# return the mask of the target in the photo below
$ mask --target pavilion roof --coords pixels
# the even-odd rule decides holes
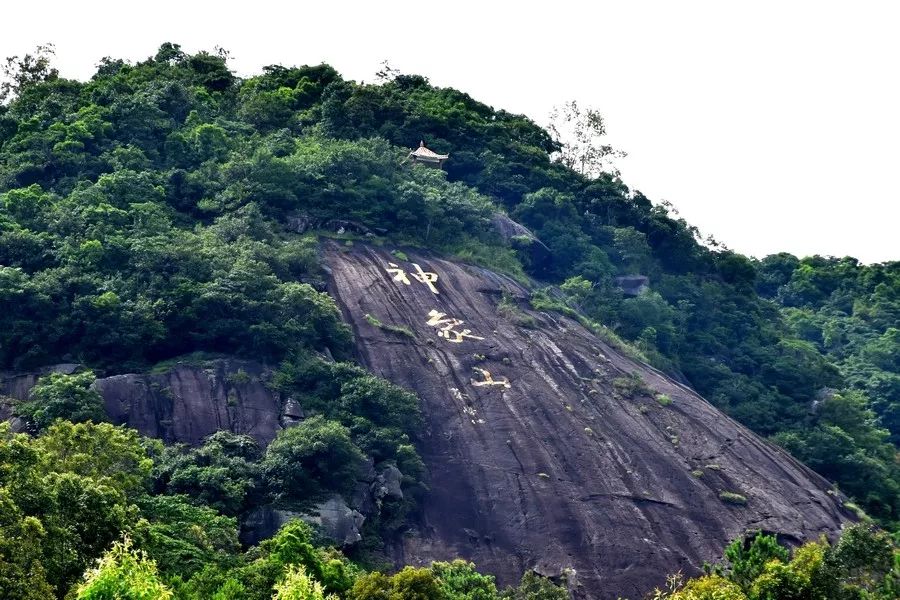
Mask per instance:
[[[449,155],[438,154],[424,146],[424,141],[420,141],[420,146],[410,153],[409,156],[421,159],[434,161],[447,159]]]

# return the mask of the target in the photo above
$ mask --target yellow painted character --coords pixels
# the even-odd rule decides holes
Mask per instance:
[[[397,264],[393,263],[388,263],[389,267],[385,270],[390,274],[393,275],[393,281],[409,285],[411,284],[404,270],[400,268]]]
[[[420,282],[425,284],[435,294],[440,294],[434,284],[438,281],[438,275],[433,272],[425,272],[418,263],[413,263],[416,272],[411,275]]]
[[[473,370],[480,374],[483,379],[482,381],[478,381],[471,379],[470,381],[472,385],[477,387],[488,386],[501,386],[506,389],[512,388],[508,378],[504,377],[499,377],[496,381],[489,371],[476,367]]]
[[[429,318],[426,325],[439,328],[438,336],[454,343],[460,343],[466,338],[477,340],[483,340],[484,338],[472,334],[470,329],[463,329],[461,332],[454,329],[465,322],[459,319],[447,317],[445,313],[432,309],[428,314]]]

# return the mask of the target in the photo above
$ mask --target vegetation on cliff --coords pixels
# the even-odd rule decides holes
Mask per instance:
[[[347,364],[332,365],[319,357],[349,358],[351,336],[324,288],[313,235],[294,233],[296,219],[350,221],[376,243],[384,239],[435,249],[561,287],[557,307],[577,311],[633,344],[658,367],[684,379],[724,411],[787,448],[837,484],[883,525],[894,528],[900,516],[900,332],[900,262],[864,266],[852,259],[776,255],[757,261],[701,240],[698,232],[664,205],[655,205],[607,171],[573,170],[572,150],[526,118],[490,108],[455,90],[435,88],[420,76],[397,75],[369,85],[345,81],[332,67],[266,67],[259,77],[237,79],[221,53],[187,54],[165,43],[154,57],[135,65],[106,57],[87,83],[62,79],[42,57],[10,62],[9,81],[0,94],[0,149],[0,369],[30,369],[65,360],[110,373],[139,370],[186,353],[207,351],[253,357],[281,367],[278,385],[301,393],[314,417],[305,428],[273,444],[272,456],[247,455],[219,437],[216,451],[166,449],[106,424],[60,422],[98,420],[96,399],[81,379],[49,377],[18,410],[42,432],[33,439],[4,433],[0,479],[0,586],[9,598],[62,597],[75,584],[80,598],[114,598],[119,573],[145,578],[149,597],[163,584],[178,598],[238,598],[277,597],[439,597],[492,597],[448,590],[463,566],[411,569],[394,576],[364,575],[335,551],[313,546],[307,535],[290,529],[259,548],[237,552],[234,518],[264,498],[301,503],[324,492],[345,490],[349,465],[366,457],[400,465],[410,491],[425,484],[414,445],[416,423],[411,398]],[[424,139],[435,151],[452,153],[444,171],[411,167],[403,161],[407,148]],[[530,227],[550,252],[535,252],[533,240],[501,237],[490,222],[501,211]],[[765,581],[804,576],[818,545],[798,558],[780,558]],[[616,275],[647,274],[652,291],[632,298],[615,285]],[[724,576],[718,574],[674,593],[697,599]],[[78,578],[125,532],[132,537],[114,547],[81,584]],[[299,479],[278,469],[282,459],[306,465]],[[756,596],[752,586],[732,582],[750,597],[793,597],[780,592]],[[541,598],[521,589],[513,598]],[[399,524],[410,505],[392,514]]]

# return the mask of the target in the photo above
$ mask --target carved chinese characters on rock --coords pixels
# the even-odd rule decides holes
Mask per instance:
[[[388,267],[386,271],[393,276],[393,281],[407,285],[411,285],[410,276],[417,281],[427,286],[432,293],[440,294],[435,285],[438,279],[438,275],[433,272],[425,272],[418,263],[412,263],[415,271],[409,274],[395,263],[388,263]]]
[[[482,340],[485,338],[471,334],[470,328],[458,329],[465,321],[449,317],[444,313],[432,309],[428,314],[427,325],[438,329],[438,336],[452,343],[462,343],[465,339],[476,340]]]
[[[481,341],[486,338],[474,334],[471,329],[463,327],[465,321],[433,308],[427,315],[426,324],[436,330],[439,338],[454,344],[460,344],[466,341]],[[411,263],[413,268],[410,272],[393,262],[388,262],[385,270],[391,277],[393,282],[408,286],[413,285],[413,281],[423,284],[434,294],[439,294],[436,284],[439,278],[437,273],[426,271],[417,263]],[[494,377],[488,370],[475,367],[477,377],[469,381],[475,387],[479,387],[508,389],[512,387],[507,377]],[[476,417],[474,408],[467,404],[466,411],[473,423],[483,423],[483,420]]]
[[[499,386],[505,389],[511,388],[511,385],[507,377],[499,377],[495,379],[490,372],[482,368],[474,367],[473,369],[481,378],[481,380],[470,379],[470,383],[476,387],[482,387]]]

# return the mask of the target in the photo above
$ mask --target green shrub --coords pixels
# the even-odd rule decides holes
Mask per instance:
[[[721,491],[719,494],[719,499],[726,503],[730,504],[739,505],[747,505],[747,498],[744,496],[738,493],[726,491]]]
[[[112,548],[101,558],[97,566],[86,573],[84,582],[78,588],[75,596],[76,600],[167,600],[173,597],[172,591],[163,584],[157,572],[155,563],[147,557],[143,551],[134,549],[130,540],[126,537],[124,541],[114,543]]]
[[[64,419],[74,422],[92,421],[97,422],[107,420],[102,397],[92,386],[96,378],[91,370],[71,375],[52,373],[39,379],[29,395],[29,400],[17,404],[16,413],[32,420],[40,429],[44,429],[57,419]]]
[[[227,377],[227,381],[232,384],[246,384],[251,381],[251,377],[243,368],[239,368],[236,372],[230,373]]]
[[[284,579],[275,586],[275,594],[272,600],[337,600],[337,597],[333,595],[326,596],[322,585],[307,575],[305,568],[301,565],[287,567],[288,569]]]
[[[614,390],[619,394],[627,398],[634,398],[638,396],[642,396],[649,395],[652,391],[646,384],[638,372],[634,372],[626,376],[614,378],[612,382]]]
[[[325,419],[321,414],[307,419],[292,427],[281,430],[267,449],[263,464],[265,479],[276,499],[285,506],[303,506],[305,502],[317,499],[325,492],[349,493],[354,484],[357,470],[365,457],[351,439],[349,430],[339,423]]]
[[[502,316],[517,326],[530,329],[537,328],[537,320],[523,311],[517,304],[512,296],[504,293],[497,307],[497,312]]]
[[[412,338],[416,335],[408,328],[404,326],[401,326],[386,324],[376,317],[375,317],[368,313],[363,316],[369,324],[382,330]]]

